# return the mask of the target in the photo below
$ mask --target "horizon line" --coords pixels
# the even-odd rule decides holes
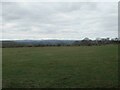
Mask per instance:
[[[120,37],[113,37],[115,38],[111,37],[113,38],[107,37],[98,37],[94,39],[88,38],[90,37],[86,37],[82,39],[54,39],[50,38],[42,39],[0,39],[0,41],[8,41],[21,40],[82,40],[86,38],[90,39],[90,40],[103,39],[109,38],[110,39],[120,38]]]

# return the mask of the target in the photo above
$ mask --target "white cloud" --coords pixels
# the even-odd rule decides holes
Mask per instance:
[[[81,39],[85,37],[88,37],[93,39],[97,37],[117,37],[118,33],[117,27],[118,27],[117,21],[118,17],[118,10],[117,3],[108,3],[86,2],[78,2],[80,3],[72,2],[74,3],[66,2],[53,2],[41,3],[43,2],[35,3],[22,3],[18,2],[14,3],[2,3],[3,9],[3,39],[49,39],[47,38],[54,39]]]

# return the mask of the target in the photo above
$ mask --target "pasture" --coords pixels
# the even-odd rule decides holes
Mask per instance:
[[[107,88],[112,87],[117,87],[118,81],[118,46],[116,45],[103,45],[101,46],[75,46],[47,47],[29,47],[9,48],[3,48],[2,56],[3,82],[3,88],[88,88],[103,87]]]

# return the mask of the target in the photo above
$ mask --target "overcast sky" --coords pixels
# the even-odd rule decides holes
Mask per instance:
[[[82,39],[86,37],[93,39],[100,37],[109,37],[111,38],[118,37],[118,3],[116,2],[105,2],[107,3],[90,2],[84,3],[86,2],[49,2],[43,2],[29,3],[21,2],[23,3],[18,2],[14,2],[10,3],[5,2],[3,3],[2,4],[2,16],[3,24],[2,35],[3,35],[2,39]]]

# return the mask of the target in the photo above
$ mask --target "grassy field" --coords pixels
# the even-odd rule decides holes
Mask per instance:
[[[107,45],[105,46],[84,46],[58,47],[33,47],[13,48],[3,48],[3,88],[54,88],[77,88],[104,87],[108,88],[111,87],[117,87],[118,79],[118,53],[118,49],[117,45]]]

